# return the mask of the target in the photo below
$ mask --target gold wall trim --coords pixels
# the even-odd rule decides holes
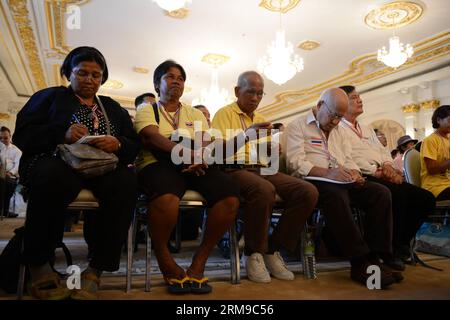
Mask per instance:
[[[29,13],[26,0],[8,0],[8,5],[24,48],[35,83],[36,87],[40,89],[47,87],[41,62],[36,42],[31,23],[28,17]]]
[[[270,11],[277,12],[286,13],[294,8],[299,4],[300,0],[282,0],[281,9],[280,11],[280,0],[261,0],[259,6]]]
[[[64,20],[68,5],[76,5],[80,6],[90,1],[91,0],[45,0],[45,12],[47,25],[47,29],[50,48],[54,52],[47,53],[48,58],[56,57],[61,59],[65,57],[72,49],[67,45],[65,32],[66,32],[65,24]]]
[[[13,43],[20,61],[25,71],[25,74],[29,84],[32,88],[35,85],[30,76],[27,69],[27,66],[24,61],[22,56],[20,53],[19,47],[13,32],[7,18],[5,10],[3,6],[2,2],[0,2],[0,9],[1,13],[4,18],[5,24],[6,25],[10,35],[10,37]],[[0,31],[0,40],[2,40],[7,51],[11,58],[13,56],[8,48],[4,36],[2,39],[2,35]],[[16,69],[17,75],[21,76],[20,75],[20,71],[19,73],[18,67],[14,60],[15,59],[10,58],[13,60],[15,71]],[[14,88],[14,83],[11,83],[17,95],[21,93],[15,87]],[[24,79],[22,77],[22,81],[25,83]],[[23,95],[25,92],[22,93]]]
[[[420,110],[420,105],[418,104],[413,103],[411,104],[406,105],[401,108],[403,113],[418,113]]]
[[[314,101],[319,97],[321,92],[327,88],[346,84],[355,85],[360,85],[424,63],[429,62],[450,54],[450,30],[441,33],[429,38],[418,42],[414,44],[415,54],[403,65],[396,69],[387,67],[377,61],[375,53],[364,55],[353,60],[346,71],[337,76],[311,87],[300,90],[294,90],[282,92],[276,95],[274,102],[261,108],[259,111],[267,117],[282,113]]]
[[[420,4],[408,1],[398,1],[389,3],[383,5],[370,11],[366,16],[364,20],[365,24],[370,27],[376,29],[394,29],[402,27],[412,23],[421,17],[423,10],[422,6]]]
[[[430,100],[421,102],[420,104],[420,108],[423,109],[435,109],[440,106],[440,100],[434,99],[435,100]]]

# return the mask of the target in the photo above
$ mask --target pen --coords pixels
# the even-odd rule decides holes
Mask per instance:
[[[73,121],[74,119],[76,123],[81,124],[79,120],[75,114],[72,115]]]

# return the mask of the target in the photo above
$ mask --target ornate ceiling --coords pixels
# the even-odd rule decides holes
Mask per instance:
[[[153,71],[158,64],[168,58],[175,59],[185,67],[188,79],[186,85],[192,90],[186,90],[183,99],[189,103],[210,83],[210,69],[201,59],[210,53],[218,54],[212,58],[225,57],[230,59],[221,67],[220,85],[232,93],[239,73],[256,67],[257,60],[265,54],[266,47],[274,38],[280,19],[278,0],[194,0],[185,10],[169,15],[150,0],[123,1],[117,0],[0,0],[0,66],[15,95],[26,97],[41,88],[66,83],[59,76],[59,66],[70,49],[82,45],[95,46],[105,54],[110,72],[110,80],[101,91],[114,97],[129,107],[136,96],[146,91],[154,91],[152,81]],[[346,83],[358,85],[361,91],[391,81],[450,64],[450,31],[449,27],[450,5],[449,0],[407,1],[394,3],[374,0],[283,0],[281,22],[286,31],[288,40],[297,46],[296,51],[305,61],[305,70],[281,87],[266,79],[266,95],[262,103],[261,111],[270,118],[298,111],[312,103],[325,88]],[[376,61],[376,51],[386,44],[394,26],[402,42],[413,44],[415,51],[414,56],[403,66],[395,70],[384,66]],[[79,12],[79,20],[72,19]]]

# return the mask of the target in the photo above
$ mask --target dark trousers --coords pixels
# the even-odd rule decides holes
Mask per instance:
[[[393,244],[394,248],[398,248],[400,246],[409,246],[410,242],[428,215],[433,213],[435,209],[435,199],[433,194],[426,190],[408,183],[395,184],[376,178],[372,176],[368,176],[367,179],[385,185],[391,192],[392,197],[393,219]]]
[[[87,180],[83,180],[72,171],[61,159],[48,156],[40,159],[36,164],[30,174],[28,189],[29,196],[25,228],[24,255],[25,264],[34,265],[42,265],[53,258],[56,244],[63,236],[64,222],[66,207],[75,199],[82,188],[90,189],[100,202],[100,209],[92,214],[94,216],[91,227],[94,231],[90,240],[94,254],[89,266],[102,271],[114,271],[119,268],[121,249],[125,241],[135,205],[137,196],[137,179],[135,173],[120,164],[117,169],[104,175]]]
[[[319,207],[325,218],[326,224],[342,252],[349,258],[358,257],[363,256],[371,252],[380,253],[392,253],[392,208],[391,195],[388,188],[380,184],[368,181],[361,188],[355,188],[343,185],[316,181],[312,181],[319,191]],[[364,234],[364,239],[354,220],[351,207],[353,204],[364,211],[365,215]]]
[[[450,187],[449,187],[445,189],[437,196],[436,200],[438,201],[449,200],[450,200]]]
[[[318,193],[312,184],[303,180],[281,173],[277,173],[273,175],[261,175],[257,172],[245,170],[233,170],[228,173],[234,181],[239,185],[241,196],[245,199],[244,214],[243,218],[244,222],[245,254],[250,255],[256,252],[264,254],[268,249],[268,238],[270,218],[277,194],[283,199],[284,211],[275,229],[272,234],[271,239],[276,245],[288,250],[294,253],[300,239],[301,233],[308,218],[311,214],[317,202]]]

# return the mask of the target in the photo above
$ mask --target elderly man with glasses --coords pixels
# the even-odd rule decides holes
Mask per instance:
[[[251,165],[252,154],[257,154],[256,148],[261,149],[268,148],[274,154],[278,155],[279,149],[275,143],[272,149],[264,138],[256,139],[260,132],[266,129],[270,132],[271,124],[260,114],[256,110],[264,95],[264,80],[257,72],[248,71],[240,74],[235,91],[237,101],[218,110],[212,122],[212,128],[221,133],[222,140],[216,137],[216,141],[231,141],[235,146],[230,154],[226,155],[227,159],[236,164],[241,154],[245,164],[239,165],[231,165],[227,170],[232,179],[239,185],[241,196],[244,200],[244,229],[246,264],[247,275],[250,280],[256,282],[267,283],[271,281],[271,276],[283,280],[294,280],[294,274],[287,268],[279,251],[282,248],[292,252],[296,250],[305,222],[312,212],[316,204],[318,196],[317,189],[310,183],[289,176],[276,170],[265,171],[257,167],[264,161],[258,157],[258,164]],[[273,232],[269,238],[269,223],[277,194],[282,198],[285,210]],[[242,138],[243,145],[238,143],[238,137]],[[238,150],[235,155],[234,150]]]
[[[380,280],[381,288],[385,288],[402,277],[400,273],[394,274],[381,265],[379,254],[392,253],[392,221],[391,196],[389,190],[381,184],[366,181],[362,178],[359,168],[351,158],[351,147],[345,137],[345,133],[338,125],[348,109],[349,100],[345,92],[337,88],[332,88],[324,91],[315,107],[305,115],[299,117],[291,122],[285,131],[286,139],[287,163],[288,169],[294,177],[309,179],[319,191],[319,207],[325,217],[327,226],[344,255],[349,258],[351,265],[351,278],[365,285],[370,275],[366,269],[371,265],[378,265],[380,269]],[[364,231],[364,237],[355,222],[352,212],[352,204],[364,210],[367,227]]]

